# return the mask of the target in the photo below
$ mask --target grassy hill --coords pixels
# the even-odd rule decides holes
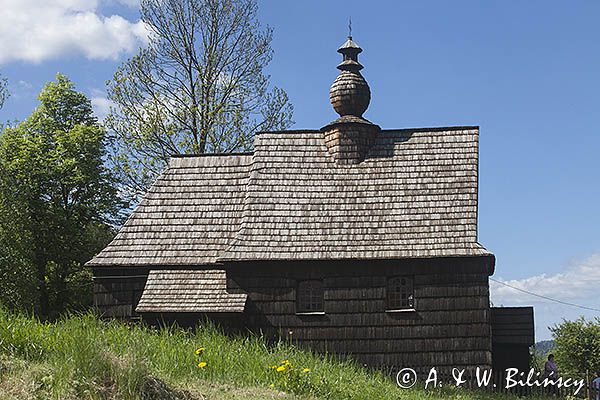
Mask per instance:
[[[379,373],[367,370],[350,361],[341,361],[329,356],[320,356],[284,343],[268,346],[262,338],[255,336],[229,338],[213,326],[208,325],[193,332],[180,329],[157,329],[114,321],[100,321],[91,314],[68,317],[54,323],[42,323],[33,318],[0,311],[0,399],[216,399],[282,399],[299,400],[322,399],[460,399],[464,400],[490,398],[499,399],[513,398],[506,396],[492,396],[467,392],[461,389],[427,390],[402,390],[389,378]]]

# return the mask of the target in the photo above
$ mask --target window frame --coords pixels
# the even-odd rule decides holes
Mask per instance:
[[[405,275],[389,276],[386,283],[386,312],[411,312],[416,310],[414,291],[414,277]]]
[[[296,310],[296,314],[301,315],[321,315],[325,314],[324,307],[324,294],[325,290],[323,280],[315,279],[299,280],[296,286],[296,300],[295,304]]]

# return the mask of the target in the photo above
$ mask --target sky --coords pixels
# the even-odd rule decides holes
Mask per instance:
[[[352,35],[364,50],[359,59],[365,67],[362,72],[371,87],[372,99],[365,117],[385,129],[475,125],[480,126],[479,241],[497,256],[495,279],[541,295],[594,308],[600,308],[600,213],[598,209],[600,194],[600,125],[600,1],[387,1],[369,2],[349,0],[307,1],[258,0],[260,23],[274,28],[274,58],[268,68],[272,84],[285,89],[295,107],[293,129],[318,129],[337,117],[329,103],[328,90],[336,76],[340,55],[335,51],[348,35],[348,18],[352,17]],[[0,112],[0,121],[23,120],[37,105],[36,97],[46,81],[52,80],[57,72],[64,73],[91,98],[96,114],[102,119],[110,104],[106,97],[105,84],[118,66],[147,42],[146,31],[139,17],[139,0],[0,0],[0,73],[9,80],[10,97]],[[583,315],[591,319],[600,313],[548,302],[491,281],[493,305],[535,305],[536,341],[551,338],[548,326]]]

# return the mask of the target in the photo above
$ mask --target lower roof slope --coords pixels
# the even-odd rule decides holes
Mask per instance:
[[[90,266],[135,265],[193,265],[214,263],[216,259],[226,248],[239,229],[252,155],[230,155],[223,156],[177,157],[172,158],[167,168],[152,186],[111,243],[86,265]]]
[[[226,274],[224,270],[150,270],[143,293],[136,309],[138,313],[166,312],[215,313],[229,312],[240,313],[244,311],[247,295],[242,293],[228,293],[226,289]]]

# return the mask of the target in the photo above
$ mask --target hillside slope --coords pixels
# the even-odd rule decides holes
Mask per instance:
[[[11,314],[0,310],[0,399],[178,399],[289,399],[294,400],[327,399],[477,399],[490,398],[489,395],[470,393],[458,389],[438,391],[401,390],[392,380],[379,373],[367,370],[350,361],[341,361],[329,356],[320,356],[284,343],[268,346],[262,338],[255,336],[229,338],[210,324],[193,332],[176,328],[157,329],[114,321],[102,321],[90,314],[68,317],[54,323],[42,323],[33,318]],[[507,396],[492,396],[497,400]]]

